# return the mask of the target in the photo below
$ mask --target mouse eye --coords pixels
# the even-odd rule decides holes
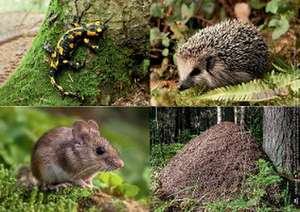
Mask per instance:
[[[190,76],[192,76],[192,77],[200,74],[201,72],[202,71],[198,68],[194,68],[192,72],[191,71]]]
[[[103,155],[105,152],[105,148],[101,146],[96,148],[96,153],[99,155]]]

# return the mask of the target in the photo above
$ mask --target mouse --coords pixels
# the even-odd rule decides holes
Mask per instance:
[[[92,180],[97,173],[115,170],[124,167],[124,162],[120,157],[117,150],[113,147],[109,141],[100,134],[99,126],[96,121],[92,120],[85,121],[79,120],[80,121],[75,121],[71,127],[59,127],[50,130],[41,136],[35,144],[31,156],[31,171],[34,178],[36,178],[38,185],[45,189],[56,190],[62,187],[77,186],[84,188],[93,188]]]

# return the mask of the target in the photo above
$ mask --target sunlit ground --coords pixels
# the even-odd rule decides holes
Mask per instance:
[[[42,12],[46,12],[48,4],[49,4],[49,0],[0,0],[0,13],[14,11],[26,11],[42,13]]]

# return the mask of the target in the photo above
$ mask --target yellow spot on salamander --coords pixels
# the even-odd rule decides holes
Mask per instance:
[[[76,33],[75,31],[75,36],[81,36],[82,34],[82,32],[81,31],[77,31]]]
[[[69,46],[72,50],[74,48],[74,44],[72,43],[70,43]]]
[[[88,44],[89,43],[89,39],[88,38],[84,38],[83,42],[84,40],[84,43]]]
[[[102,32],[102,29],[98,28],[97,29],[96,31],[98,32]]]
[[[59,60],[56,60],[54,64],[55,65],[55,69],[56,69],[59,63]]]
[[[67,37],[70,39],[74,39],[74,36],[72,34]]]
[[[52,58],[55,58],[56,56],[56,51],[54,51],[51,55]]]
[[[87,31],[87,35],[90,36],[96,36],[98,34],[95,32],[91,31]]]
[[[63,63],[66,64],[68,63],[68,60],[63,60]]]
[[[54,68],[52,69],[57,69],[57,65],[52,61],[50,63],[50,67]]]
[[[59,54],[62,55],[63,55],[63,53],[64,49],[61,47],[59,47]]]

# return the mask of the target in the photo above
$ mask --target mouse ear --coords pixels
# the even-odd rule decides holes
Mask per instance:
[[[88,124],[90,128],[95,130],[98,131],[99,131],[99,127],[97,123],[98,122],[93,121],[95,120],[90,120],[89,119]]]
[[[90,132],[89,125],[84,121],[76,121],[73,125],[72,133],[75,140],[78,141],[84,141],[87,136],[89,136],[89,130]]]

